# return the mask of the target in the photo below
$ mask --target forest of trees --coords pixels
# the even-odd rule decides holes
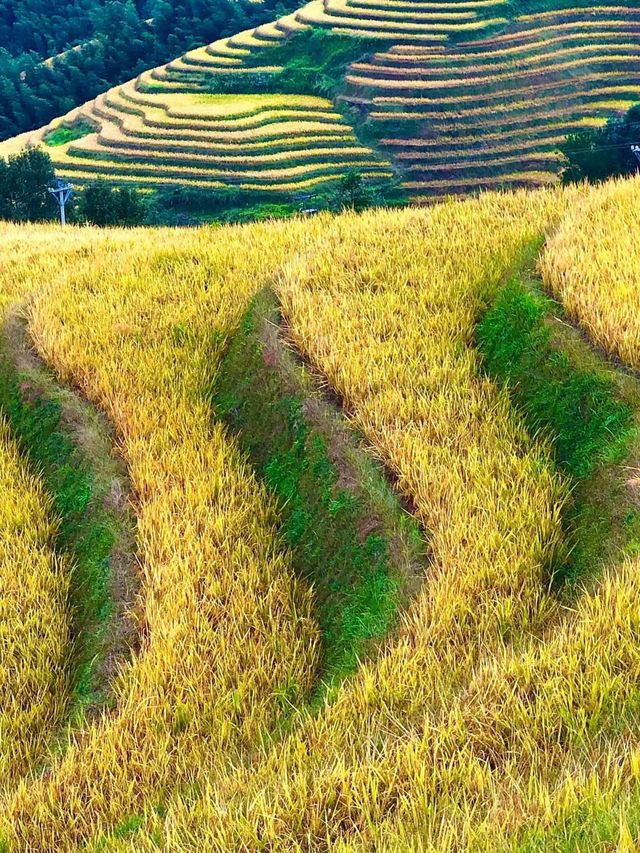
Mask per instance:
[[[169,61],[187,50],[268,20],[293,8],[297,3],[287,0],[288,6],[280,0],[267,0],[259,4],[243,0],[91,0],[0,0],[0,140],[41,126],[111,87],[135,76],[147,68]],[[63,53],[75,45],[83,45],[81,50]],[[50,64],[43,61],[55,57]]]

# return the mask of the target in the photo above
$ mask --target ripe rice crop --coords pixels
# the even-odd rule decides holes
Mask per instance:
[[[69,849],[164,799],[178,785],[201,779],[258,746],[262,731],[275,723],[282,685],[293,684],[303,692],[313,671],[314,637],[305,597],[289,573],[287,560],[275,552],[272,508],[224,434],[210,420],[201,396],[221,350],[210,342],[212,327],[223,332],[237,322],[250,295],[297,251],[280,287],[293,335],[354,408],[356,421],[398,476],[401,489],[415,499],[420,517],[432,536],[432,578],[389,653],[353,684],[337,708],[356,697],[356,732],[368,716],[359,714],[371,683],[399,666],[395,690],[411,691],[414,713],[435,701],[434,684],[451,697],[482,651],[500,647],[504,631],[518,635],[544,623],[554,606],[541,583],[547,562],[562,545],[559,513],[567,492],[552,470],[545,450],[537,449],[514,418],[507,399],[477,373],[477,359],[466,344],[477,308],[531,239],[556,214],[559,198],[550,195],[485,200],[460,209],[450,205],[433,212],[384,214],[229,231],[218,241],[207,232],[100,236],[75,259],[72,280],[63,255],[33,303],[29,331],[62,378],[76,383],[113,418],[135,489],[147,637],[141,654],[118,679],[116,709],[69,748],[47,777],[27,784],[1,806],[6,833],[32,850]],[[30,282],[31,252],[11,265],[11,277]],[[339,351],[357,335],[356,359],[343,360]],[[474,255],[470,258],[465,239],[471,221],[475,224]],[[399,712],[406,699],[387,697]],[[329,719],[327,746],[336,746]],[[423,246],[429,246],[429,265],[423,267]],[[373,262],[372,244],[383,251]],[[458,264],[464,245],[465,267]]]
[[[474,45],[473,49],[461,54],[455,52],[442,54],[429,54],[423,55],[414,53],[402,54],[395,51],[389,56],[394,63],[410,64],[427,61],[434,66],[448,63],[450,58],[454,61],[472,65],[483,62],[499,65],[503,60],[515,62],[522,58],[533,58],[540,52],[555,46],[560,50],[574,43],[579,47],[587,41],[591,44],[597,43],[600,39],[624,38],[628,40],[636,35],[640,27],[640,22],[633,23],[617,21],[612,23],[611,27],[588,32],[565,33],[522,43],[516,43],[508,47],[490,46],[489,50],[481,49],[481,43]]]
[[[498,6],[505,5],[506,0],[465,0],[439,3],[432,0],[416,0],[416,2],[406,2],[406,0],[357,0],[357,6],[361,8],[391,9],[399,13],[418,10],[431,11],[449,10],[454,11],[470,9],[475,10],[482,10]]]
[[[2,287],[33,288],[39,269],[47,268],[48,287],[34,298],[29,327],[39,349],[63,378],[81,386],[112,418],[135,491],[143,591],[143,643],[140,655],[122,672],[115,685],[116,710],[71,742],[51,773],[18,789],[1,807],[5,830],[20,848],[45,851],[69,849],[104,826],[116,827],[145,803],[159,802],[173,784],[195,782],[199,773],[250,748],[307,685],[314,671],[316,633],[309,614],[308,595],[292,577],[287,555],[277,547],[273,506],[222,429],[213,424],[205,397],[208,380],[222,352],[210,335],[215,328],[221,336],[237,322],[256,286],[291,249],[289,238],[270,227],[225,233],[225,239],[212,241],[210,232],[103,233],[89,230],[51,251],[57,228],[31,229],[33,243],[16,239],[20,228],[3,228],[3,245],[15,244],[15,255],[0,275]],[[69,335],[57,327],[61,319]]]
[[[403,22],[418,23],[450,24],[454,25],[460,22],[476,21],[477,15],[472,11],[461,11],[449,9],[445,10],[426,11],[418,10],[410,12],[403,12],[402,17]],[[330,7],[331,13],[338,13],[346,17],[352,17],[361,20],[365,14],[367,22],[372,21],[398,20],[398,13],[392,10],[377,9],[370,7],[363,8],[358,5],[336,0],[332,0]]]
[[[403,73],[402,79],[388,78],[379,74],[378,69],[372,66],[370,76],[350,73],[346,79],[352,84],[367,86],[382,90],[404,89],[413,91],[458,89],[463,92],[477,86],[481,93],[488,84],[513,86],[515,95],[544,87],[562,84],[562,77],[543,82],[545,77],[557,77],[567,71],[574,71],[584,67],[588,67],[590,74],[585,79],[585,83],[591,78],[597,80],[609,76],[609,72],[620,66],[628,68],[630,62],[640,58],[640,50],[632,46],[627,52],[618,54],[612,53],[600,58],[593,55],[556,64],[546,64],[544,69],[536,73],[537,82],[535,87],[521,85],[521,81],[530,81],[532,71],[526,67],[519,70],[511,69],[501,74],[493,73],[486,77],[466,76],[451,76],[447,79],[421,79],[421,73],[428,73],[426,69],[411,69]],[[474,99],[472,94],[457,97],[461,101]],[[468,74],[475,74],[476,68],[467,68]],[[629,74],[628,69],[624,73]]]
[[[126,145],[116,131],[137,139],[130,147],[156,162],[161,150],[198,157],[198,146],[180,145],[180,141],[207,141],[222,147],[213,150],[225,157],[238,157],[239,151],[222,151],[227,139],[230,146],[255,137],[265,142],[264,176],[249,175],[250,185],[259,187],[278,180],[280,193],[297,183],[294,176],[276,175],[268,167],[277,156],[284,163],[283,151],[268,151],[269,140],[291,136],[290,125],[300,119],[296,137],[326,122],[326,134],[346,133],[355,142],[356,130],[348,125],[356,114],[371,119],[373,135],[384,136],[383,148],[358,132],[359,142],[371,150],[367,159],[369,174],[387,145],[393,155],[398,145],[389,139],[395,129],[389,123],[428,122],[430,127],[415,127],[416,139],[426,132],[448,138],[463,137],[475,146],[502,130],[530,131],[532,140],[539,140],[549,119],[567,127],[579,120],[593,121],[626,108],[636,98],[640,55],[636,47],[640,18],[636,9],[622,6],[563,9],[503,18],[503,0],[467,0],[438,4],[430,0],[412,3],[401,0],[312,0],[290,15],[198,48],[115,89],[82,108],[82,119],[94,122],[102,140],[117,139],[100,174],[105,175],[114,159],[124,161]],[[269,49],[316,26],[339,36],[365,39],[369,44],[354,44],[353,61],[344,75],[346,86],[333,89],[350,108],[343,119],[328,100],[305,94],[264,94],[263,75],[269,89],[292,85],[285,52],[268,66]],[[555,175],[555,159],[546,164],[528,157],[514,183],[551,182]],[[504,162],[488,149],[484,163],[485,187],[499,186]],[[0,153],[14,151],[27,144],[41,144],[51,126],[0,146]],[[60,167],[70,172],[81,167],[65,158],[93,147],[92,139],[56,153]],[[341,163],[341,146],[322,145],[331,174],[358,163]],[[403,180],[406,189],[439,194],[447,190],[446,182]],[[222,180],[212,159],[210,176],[193,171],[187,180],[205,185]],[[450,186],[451,193],[483,186],[474,173]],[[160,178],[176,182],[183,175],[174,156]],[[229,87],[231,91],[246,86],[247,93],[211,95],[206,90]],[[400,159],[396,185],[402,182],[402,166],[415,171],[409,157]],[[128,175],[148,183],[148,172],[136,166]],[[519,149],[514,136],[512,148],[501,153],[517,157]],[[433,163],[443,174],[447,160],[433,157]],[[408,138],[412,132],[400,125],[397,138]],[[126,176],[122,166],[113,169],[115,179]],[[393,175],[392,163],[385,163],[385,175]],[[175,142],[172,149],[152,140]],[[80,169],[89,174],[93,167],[85,162]],[[309,91],[316,87],[301,83]]]
[[[156,166],[152,163],[140,162],[139,155],[126,160],[121,154],[103,157],[97,151],[94,157],[87,151],[84,155],[68,156],[61,155],[56,159],[61,173],[71,173],[75,171],[107,170],[114,175],[131,175],[169,177],[185,181],[193,179],[227,182],[235,185],[253,181],[277,192],[282,186],[330,175],[340,176],[350,166],[350,161],[334,163],[328,162],[275,169],[247,169],[241,170],[189,167],[167,163],[165,157]],[[366,174],[390,174],[383,166],[375,161],[357,160],[351,162],[355,166],[362,168]]]
[[[443,143],[442,147],[431,150],[427,147],[399,152],[396,156],[400,162],[407,160],[416,167],[425,163],[432,163],[439,165],[450,163],[460,162],[460,154],[454,150],[442,150],[451,143]],[[557,144],[564,140],[565,136],[558,135],[539,140],[528,140],[518,145],[518,149],[521,151],[520,158],[526,160],[531,157],[542,154],[550,156],[554,151]],[[486,149],[479,151],[473,150],[465,154],[464,162],[471,162],[512,154],[515,140],[501,134],[502,145],[487,145]],[[491,160],[496,164],[495,158]]]
[[[553,10],[548,10],[531,14],[518,16],[518,21],[523,21],[528,23],[556,19],[561,22],[565,22],[573,17],[582,17],[584,13],[583,9],[579,7],[573,8]],[[618,6],[613,5],[594,5],[589,7],[589,16],[594,17],[600,15],[606,18],[616,14],[634,14],[634,9],[627,6]]]
[[[634,849],[634,795],[640,776],[635,708],[640,662],[637,643],[640,585],[637,560],[621,561],[567,613],[551,597],[531,595],[533,588],[515,597],[508,549],[533,541],[520,527],[515,537],[487,536],[492,523],[515,524],[523,502],[506,509],[514,495],[498,486],[505,466],[483,469],[498,446],[485,438],[500,436],[505,451],[516,435],[512,414],[503,419],[498,394],[487,419],[487,404],[465,408],[474,395],[498,393],[480,379],[470,343],[476,300],[487,300],[521,247],[580,197],[540,193],[440,207],[426,214],[371,215],[339,221],[321,237],[307,235],[296,258],[282,270],[279,287],[292,333],[307,356],[328,376],[377,450],[399,473],[401,486],[417,500],[417,510],[432,532],[433,572],[393,646],[375,663],[367,664],[324,714],[305,719],[255,765],[210,782],[199,796],[175,799],[161,820],[149,813],[135,849],[151,850],[162,841],[172,850],[278,849],[513,849],[528,839],[535,849],[559,849],[562,841],[618,844],[618,849]],[[495,586],[496,557],[480,572],[474,532],[483,529],[482,541],[505,561],[503,582]],[[516,622],[527,611],[549,625],[543,634]],[[534,465],[520,483],[544,483],[544,466]],[[530,458],[531,446],[516,439],[518,465]],[[550,479],[546,496],[562,500],[562,485]],[[549,548],[557,529],[550,516],[544,540]],[[543,520],[532,505],[527,525]],[[493,515],[503,499],[505,512]],[[496,616],[509,600],[514,606]],[[462,496],[472,487],[468,505]]]
[[[633,221],[640,192],[640,182],[635,179],[630,181],[612,182],[592,191],[582,204],[572,209],[549,244],[541,259],[541,270],[551,291],[562,302],[570,316],[583,327],[589,336],[601,347],[634,367],[640,367],[640,323],[638,317],[640,286],[636,266],[638,251],[637,231]]]
[[[398,15],[395,20],[375,20],[368,17],[353,17],[342,15],[339,8],[334,9],[324,4],[323,0],[312,0],[298,11],[297,16],[301,22],[311,25],[320,25],[329,26],[337,32],[348,34],[350,30],[361,31],[379,32],[390,39],[397,37],[401,40],[407,37],[416,37],[435,41],[445,33],[448,28],[445,24],[436,25],[421,23],[404,22],[404,15]],[[483,25],[473,22],[465,24],[452,24],[457,29],[475,29]]]
[[[446,112],[446,108],[458,103],[475,105],[472,109],[489,111],[496,101],[498,107],[503,106],[512,110],[531,103],[545,103],[559,96],[572,96],[567,100],[576,100],[588,94],[589,96],[607,94],[619,90],[632,92],[640,83],[640,72],[633,73],[617,71],[588,74],[581,78],[581,86],[585,85],[582,92],[575,83],[566,81],[546,82],[524,86],[514,91],[502,89],[489,93],[474,93],[467,95],[445,96],[438,98],[399,96],[374,96],[373,101],[375,106],[396,105],[400,106],[433,107],[433,112]],[[611,86],[602,85],[611,82],[620,82],[616,89]],[[539,98],[534,97],[539,92],[544,96]],[[468,108],[460,112],[469,112]],[[424,113],[430,112],[425,109]]]
[[[550,140],[563,139],[570,133],[579,131],[587,127],[596,127],[601,126],[603,119],[591,118],[573,119],[569,118],[567,122],[557,123],[549,122],[537,139],[531,139],[531,134],[528,128],[509,131],[507,138],[522,151],[530,146],[542,145]],[[430,138],[386,138],[381,140],[381,145],[400,148],[400,153],[408,155],[413,154],[418,157],[431,151],[441,149],[450,153],[453,146],[472,144],[476,139],[474,135],[462,136],[448,136],[441,135]],[[502,131],[484,134],[483,138],[490,143],[501,142],[505,140],[506,134]]]
[[[290,151],[252,155],[229,152],[225,154],[207,154],[185,150],[178,146],[164,146],[158,150],[145,146],[133,146],[125,139],[121,145],[114,145],[110,139],[99,138],[93,144],[89,142],[85,145],[71,145],[68,150],[69,156],[96,156],[108,159],[129,159],[156,162],[166,165],[192,164],[196,166],[207,164],[220,167],[257,168],[281,164],[286,168],[294,169],[311,163],[329,163],[334,156],[343,158],[347,165],[354,164],[362,159],[365,165],[372,162],[368,159],[371,153],[367,148],[349,147],[334,149],[320,146],[316,148],[307,146],[297,151]],[[215,177],[214,169],[211,177]]]
[[[398,119],[434,119],[434,129],[441,129],[435,122],[456,117],[463,127],[463,120],[472,124],[474,119],[482,116],[490,127],[498,126],[502,127],[527,120],[531,123],[531,114],[535,115],[537,108],[557,104],[558,95],[527,100],[506,100],[493,107],[485,106],[468,108],[459,112],[434,110],[395,111],[379,112],[372,112],[372,117],[387,120],[391,117]],[[595,88],[583,93],[578,93],[576,98],[563,98],[567,104],[563,107],[551,108],[549,114],[553,119],[564,115],[575,116],[588,111],[592,116],[597,110],[610,112],[627,108],[634,103],[634,87],[622,86]],[[384,103],[376,103],[376,107],[387,106],[420,106],[422,102],[409,99],[384,99]],[[611,96],[618,96],[616,100]]]
[[[589,114],[596,119],[605,120],[615,111],[623,111],[630,108],[636,102],[630,97],[624,100],[604,99],[601,94],[594,103],[589,103]],[[494,124],[486,123],[490,126],[518,132],[525,131],[531,126],[531,116],[525,110],[501,114]],[[559,107],[555,109],[547,107],[549,116],[552,120],[563,118],[570,120],[582,120],[585,111],[583,106],[578,104],[565,108]],[[398,111],[391,111],[383,112],[375,111],[370,114],[372,120],[388,122],[391,116],[396,120],[409,121],[419,120],[421,116],[420,112]],[[452,116],[455,114],[443,114],[438,116],[438,120],[431,120],[430,128],[435,132],[444,134],[451,131],[451,125],[445,121],[448,115]],[[461,129],[469,135],[477,126],[472,120],[461,125]],[[482,116],[486,115],[486,110],[473,114]]]
[[[343,150],[353,145],[355,141],[346,133],[321,135],[312,129],[305,135],[278,137],[263,139],[259,136],[255,139],[244,137],[240,139],[225,140],[225,143],[211,140],[211,134],[195,135],[144,133],[144,128],[134,128],[130,126],[126,128],[120,127],[116,130],[110,127],[108,132],[101,132],[99,139],[109,145],[144,149],[151,139],[157,150],[178,150],[186,152],[206,152],[210,154],[218,153],[229,156],[244,154],[249,155],[260,152],[270,155],[283,154],[288,151],[294,152],[302,148],[317,149],[324,147],[334,148],[339,147]]]
[[[427,190],[442,190],[445,195],[449,192],[479,191],[488,187],[498,188],[532,187],[554,183],[556,179],[553,174],[547,171],[515,171],[494,175],[462,175],[458,177],[435,180],[430,179],[406,181],[402,184],[412,191],[420,192]]]
[[[551,24],[546,24],[538,27],[528,26],[519,31],[503,33],[477,42],[478,48],[489,47],[497,47],[502,44],[507,44],[511,42],[520,42],[526,46],[526,42],[547,35],[581,34],[603,32],[616,28],[620,23],[614,18],[615,10],[609,9],[606,16],[601,20],[593,20],[589,9],[584,9],[579,11],[583,20],[558,22]],[[623,14],[633,20],[634,12],[627,9]]]
[[[201,850],[280,849],[433,850],[567,849],[633,848],[637,833],[633,811],[640,775],[637,704],[640,580],[637,559],[615,554],[569,605],[549,583],[572,549],[565,533],[570,484],[554,460],[553,436],[531,433],[507,390],[490,378],[478,344],[478,322],[520,269],[529,269],[543,235],[550,234],[541,265],[547,284],[598,343],[637,366],[635,247],[629,218],[640,184],[637,180],[600,187],[484,195],[464,203],[448,202],[428,210],[380,211],[227,229],[122,231],[1,226],[0,290],[6,303],[29,294],[28,328],[35,346],[61,379],[76,385],[111,418],[133,483],[142,581],[141,650],[116,678],[114,708],[72,735],[45,772],[0,786],[0,826],[15,850]],[[384,462],[428,535],[429,565],[418,594],[384,647],[312,714],[303,703],[313,689],[319,637],[309,590],[297,580],[279,536],[277,506],[239,450],[235,437],[215,421],[208,395],[223,355],[252,298],[267,284],[280,298],[290,340],[339,398],[375,455]],[[26,518],[43,525],[45,564],[53,571],[49,506],[36,478],[27,474],[0,420],[0,485],[11,500],[27,501]],[[46,718],[34,770],[57,723]],[[51,675],[57,701],[63,702],[65,681],[51,665]],[[69,625],[63,608],[54,623],[60,633]],[[0,596],[25,594],[6,582]],[[615,344],[616,324],[625,331],[624,346]],[[49,613],[39,589],[39,619]],[[10,631],[28,650],[18,626]],[[4,528],[0,512],[0,571]]]
[[[68,144],[49,149],[53,160],[62,174],[117,180],[124,179],[149,185],[187,180],[200,186],[213,186],[231,182],[247,189],[267,189],[276,193],[283,193],[332,179],[351,166],[363,169],[366,175],[390,176],[389,165],[357,142],[349,126],[326,99],[310,96],[265,95],[223,96],[180,94],[144,95],[129,84],[111,91],[92,104],[71,112],[61,120],[28,136],[29,144],[40,144],[61,121],[68,127],[81,118],[102,128],[98,133],[85,136],[82,145]]]
[[[77,181],[82,185],[98,181],[119,185],[130,184],[144,188],[184,186],[184,176],[171,176],[171,173],[157,174],[157,170],[151,175],[135,174],[135,170],[126,170],[121,174],[109,164],[103,165],[109,171],[101,171],[99,165],[92,169],[88,168],[91,164],[87,163],[77,169],[59,168],[59,174]],[[275,198],[278,194],[296,192],[321,185],[328,186],[340,176],[336,175],[323,175],[302,179],[290,183],[268,184],[252,183],[248,181],[235,184],[239,189],[260,192],[272,192]],[[229,185],[220,181],[189,178],[189,186],[203,187],[213,189],[220,189]],[[363,171],[364,179],[372,179],[389,176],[386,172],[373,172]]]
[[[56,526],[51,499],[46,495],[41,482],[28,471],[4,419],[0,417],[0,607],[2,655],[0,661],[0,788],[5,790],[14,786],[22,776],[42,763],[64,717],[69,695],[70,615],[68,610],[69,562],[54,553],[53,544]]]
[[[610,58],[615,62],[617,58],[634,56],[638,46],[628,41],[614,42],[610,40],[606,43],[558,50],[546,53],[540,52],[529,56],[525,55],[505,63],[461,65],[465,71],[474,75],[469,82],[488,82],[504,75],[508,76],[530,74],[533,67],[542,64],[547,72],[552,67],[555,71],[579,67],[583,64],[606,61]],[[421,65],[413,63],[407,68],[405,62],[397,65],[389,64],[390,54],[377,56],[376,62],[352,64],[349,79],[353,79],[356,72],[363,72],[373,77],[418,79],[429,76],[429,81],[434,87],[440,85],[444,86],[455,85],[454,68],[459,60],[449,55],[449,66],[440,68],[428,63]],[[564,62],[549,67],[549,62],[564,58]]]
[[[491,163],[491,167],[499,173],[509,172],[520,165],[532,171],[543,171],[545,167],[550,168],[558,161],[559,156],[553,152],[532,152],[511,156],[492,156],[492,152],[488,152],[486,160],[465,159],[459,162],[449,162],[425,165],[424,163],[417,163],[405,165],[405,171],[410,177],[416,172],[423,172],[426,168],[430,174],[438,175],[444,172],[452,176],[454,180],[457,173],[461,171],[465,171],[465,178],[470,176],[475,172],[479,172],[481,176],[486,172],[487,161]]]
[[[468,792],[470,809],[476,791],[490,791],[490,774],[459,739],[455,717],[442,729],[437,722],[453,702],[461,721],[476,711],[465,687],[483,656],[501,655],[506,643],[524,643],[558,612],[558,603],[546,592],[545,567],[563,547],[559,512],[566,498],[565,486],[551,468],[544,445],[533,446],[513,414],[506,397],[481,375],[471,340],[477,312],[529,244],[558,215],[564,203],[561,195],[487,197],[465,205],[445,204],[426,213],[371,214],[328,222],[299,242],[297,256],[283,268],[278,287],[291,333],[300,348],[339,394],[378,455],[395,471],[401,491],[411,497],[430,538],[432,564],[424,586],[393,642],[376,662],[366,664],[322,715],[302,720],[298,729],[265,753],[262,762],[219,783],[214,779],[196,803],[174,800],[164,825],[170,849],[254,849],[261,844],[316,848],[341,844],[377,850],[393,834],[397,806],[401,813],[402,847],[421,825],[431,841],[466,836],[464,800],[459,812],[453,799],[457,790]]]

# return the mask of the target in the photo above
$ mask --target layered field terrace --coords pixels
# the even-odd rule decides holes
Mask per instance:
[[[427,50],[400,44],[352,65],[348,78],[350,99],[361,99],[366,92],[371,120],[382,128],[381,145],[404,168],[406,184],[412,193],[431,195],[502,185],[532,185],[555,180],[558,164],[557,145],[569,134],[624,110],[637,100],[640,81],[640,51],[636,41],[640,21],[637,10],[622,8],[595,8],[519,17],[506,33],[441,51]]]
[[[294,13],[195,50],[106,93],[41,130],[0,145],[0,155],[47,141],[54,129],[83,121],[95,132],[49,149],[59,172],[81,183],[97,178],[149,186],[187,184],[213,189],[229,187],[274,196],[330,185],[351,168],[370,178],[397,178],[415,200],[505,186],[527,186],[555,182],[558,170],[557,146],[567,135],[623,111],[637,100],[640,87],[640,10],[622,6],[596,6],[513,16],[514,8],[504,0],[312,0]],[[295,37],[316,29],[353,39],[353,54],[343,79],[324,97],[285,88],[286,50],[295,54]]]
[[[375,153],[359,144],[348,125],[327,100],[310,96],[250,95],[245,97],[188,93],[143,93],[132,82],[109,92],[63,119],[58,125],[82,121],[94,127],[95,132],[61,146],[49,147],[59,173],[82,181],[97,177],[133,180],[142,185],[156,185],[166,182],[193,184],[214,188],[234,186],[244,190],[272,192],[291,190],[333,178],[347,168],[357,168],[367,175],[389,174],[389,166]],[[29,144],[45,143],[54,125],[30,135]]]

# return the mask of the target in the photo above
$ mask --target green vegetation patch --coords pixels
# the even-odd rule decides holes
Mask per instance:
[[[7,321],[0,349],[0,405],[25,456],[41,477],[52,499],[59,521],[55,543],[57,549],[71,557],[72,571],[70,590],[73,642],[70,665],[73,689],[72,709],[80,721],[85,712],[105,701],[106,680],[114,667],[115,657],[123,650],[113,648],[115,606],[112,583],[112,568],[119,566],[122,597],[131,600],[133,592],[123,569],[128,558],[132,561],[133,534],[118,464],[110,455],[110,440],[99,433],[103,428],[98,415],[71,392],[57,385],[54,378],[29,350],[23,323],[16,317]],[[119,639],[129,644],[133,627],[123,619],[117,630]]]
[[[545,322],[545,314],[550,310],[550,301],[527,291],[521,283],[513,282],[501,292],[495,305],[487,312],[478,328],[477,336],[489,373],[509,383],[515,390],[529,428],[534,433],[543,429],[551,435],[559,465],[575,478],[588,477],[598,465],[618,461],[622,458],[629,439],[632,423],[632,412],[627,404],[617,398],[613,381],[573,365],[567,354],[552,345],[550,328]]]
[[[636,784],[629,793],[614,797],[589,798],[567,814],[563,815],[552,827],[526,829],[520,842],[508,848],[511,853],[581,853],[585,851],[625,850],[624,840],[630,844],[632,840],[637,838],[640,831],[640,789]]]
[[[43,140],[46,145],[52,147],[61,146],[95,132],[95,128],[87,122],[78,122],[71,127],[61,126],[51,131],[45,135]]]
[[[321,27],[311,27],[293,35],[281,42],[264,48],[246,57],[245,64],[250,67],[269,66],[281,67],[282,71],[269,73],[258,71],[253,75],[220,74],[210,81],[211,91],[244,94],[248,91],[293,94],[311,94],[331,98],[345,86],[344,78],[350,64],[384,48],[387,41],[383,39],[371,39],[340,35]]]
[[[263,72],[258,70],[253,74],[217,74],[206,81],[213,93],[234,93],[243,94],[247,92],[283,94],[314,95],[333,100],[359,142],[379,154],[379,140],[387,131],[377,123],[369,121],[367,109],[350,106],[338,98],[347,88],[345,77],[350,65],[392,44],[391,40],[340,35],[321,27],[310,27],[270,47],[266,47],[249,55],[244,62],[249,66],[270,66],[282,68],[279,72]],[[368,183],[370,197],[367,204],[371,206],[382,205],[395,206],[407,203],[406,193],[397,178],[382,178]],[[312,207],[325,207],[327,202],[315,191],[308,195],[313,196]]]
[[[564,184],[577,183],[586,180],[590,182],[598,182],[609,178],[632,174],[637,171],[638,163],[632,151],[632,146],[638,144],[638,126],[640,122],[640,105],[633,105],[623,116],[613,115],[601,127],[587,128],[568,135],[558,148],[563,156],[559,168]]]
[[[280,510],[282,543],[290,550],[296,572],[312,585],[324,646],[322,673],[323,689],[334,686],[356,669],[359,659],[371,652],[395,624],[399,610],[420,581],[423,571],[425,546],[416,520],[404,511],[379,466],[362,449],[336,408],[322,398],[309,371],[297,362],[281,338],[277,305],[273,296],[265,292],[257,298],[230,343],[213,388],[214,412],[234,431],[261,478],[275,496]]]
[[[569,560],[556,571],[555,580],[572,585],[599,572],[605,561],[622,552],[635,552],[640,542],[640,523],[634,503],[626,492],[623,463],[631,452],[638,435],[634,413],[640,400],[636,384],[629,376],[619,380],[615,370],[588,347],[575,331],[554,316],[561,309],[521,276],[504,287],[477,326],[477,341],[489,376],[507,387],[530,433],[550,438],[558,468],[568,476],[573,487],[572,500],[565,518],[571,549]]]

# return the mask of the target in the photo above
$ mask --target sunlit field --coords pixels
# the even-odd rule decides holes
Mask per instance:
[[[636,179],[602,186],[487,194],[426,209],[383,210],[225,228],[112,230],[0,225],[0,286],[5,317],[2,380],[16,390],[0,394],[0,554],[4,654],[0,675],[0,826],[6,850],[22,850],[634,850],[640,838],[638,725],[639,625],[637,428],[640,393],[632,368],[637,365],[634,246],[629,216],[640,193]],[[70,487],[80,474],[56,451],[39,464],[33,424],[49,410],[52,391],[72,394],[109,425],[107,455],[125,468],[129,492],[98,491],[107,463],[96,453],[82,476],[98,498],[86,502]],[[136,591],[120,607],[117,583],[104,593],[118,655],[92,677],[101,687],[84,690],[86,665],[76,649],[102,622],[78,612],[77,600],[122,566],[95,506],[132,513],[131,565]],[[51,385],[34,394],[12,359],[11,318],[17,312]],[[56,429],[83,449],[87,430],[62,402]],[[85,555],[103,547],[105,556],[78,595]],[[407,542],[417,555],[410,577],[392,573]],[[133,635],[120,643],[117,628],[126,615]],[[80,501],[83,522],[65,535]],[[279,309],[259,320],[265,296]],[[326,661],[349,661],[327,679]],[[321,565],[328,594],[308,567]],[[91,653],[112,660],[105,642]]]

